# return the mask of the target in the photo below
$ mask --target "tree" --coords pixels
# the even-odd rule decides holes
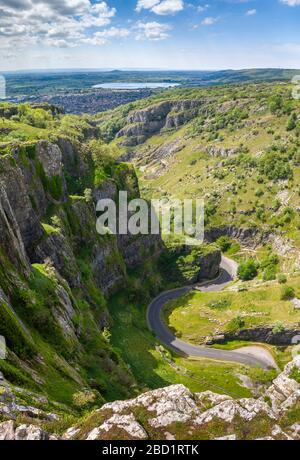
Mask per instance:
[[[276,96],[272,96],[269,101],[269,108],[272,114],[275,114],[281,110],[283,106],[283,101],[282,96],[278,95],[274,95]]]
[[[257,264],[253,259],[249,259],[242,263],[241,263],[238,269],[238,276],[241,280],[246,281],[252,280],[253,279],[257,276],[258,272]]]
[[[288,121],[286,129],[287,131],[291,131],[295,129],[297,125],[296,126],[297,117],[295,113],[291,115]]]

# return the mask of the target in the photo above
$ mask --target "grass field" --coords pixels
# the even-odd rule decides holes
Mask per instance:
[[[176,334],[184,340],[194,343],[203,343],[205,337],[228,331],[232,326],[234,320],[238,317],[242,318],[244,328],[255,326],[283,324],[282,325],[298,327],[300,320],[300,312],[296,310],[290,300],[282,300],[281,297],[283,287],[276,282],[273,282],[266,285],[262,284],[258,286],[242,292],[229,290],[217,293],[203,293],[194,291],[168,304],[164,311],[164,316],[166,321],[169,326]],[[299,294],[299,276],[288,279],[288,285],[294,288],[295,292]]]

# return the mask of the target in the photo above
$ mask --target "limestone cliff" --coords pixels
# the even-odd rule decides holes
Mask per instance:
[[[128,146],[133,146],[143,143],[146,139],[148,137],[158,133],[163,129],[170,130],[181,126],[196,116],[197,110],[201,104],[201,100],[185,100],[181,101],[167,101],[152,105],[144,109],[130,112],[127,118],[127,125],[118,132],[117,137],[123,137],[127,138],[123,143]]]
[[[52,141],[20,142],[4,148],[0,161],[0,332],[6,339],[8,350],[8,361],[0,361],[0,368],[8,380],[39,389],[40,385],[50,385],[50,371],[64,378],[72,388],[66,399],[71,399],[75,390],[91,384],[102,394],[113,390],[126,394],[135,381],[103,335],[103,329],[111,323],[106,304],[108,296],[125,287],[127,282],[127,272],[159,254],[161,249],[160,236],[127,236],[123,238],[112,235],[101,236],[96,231],[96,216],[95,205],[99,198],[115,198],[120,189],[128,191],[129,196],[139,198],[138,182],[133,167],[111,161],[105,173],[97,171],[92,151],[85,145],[81,145],[66,138],[59,138]],[[102,173],[104,178],[95,182],[95,175]],[[96,367],[95,377],[88,377],[92,372]]]

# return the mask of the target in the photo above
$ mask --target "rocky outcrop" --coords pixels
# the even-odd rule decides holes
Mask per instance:
[[[0,415],[6,419],[9,419],[15,421],[19,417],[26,417],[32,419],[36,421],[47,421],[49,422],[58,420],[58,416],[54,413],[49,413],[43,410],[38,408],[31,405],[27,405],[18,398],[16,396],[16,392],[13,387],[11,387],[3,380],[0,384]],[[38,403],[38,399],[32,393],[32,400],[36,400]]]
[[[284,370],[273,382],[266,392],[266,397],[270,399],[271,403],[272,409],[276,414],[281,415],[299,404],[300,400],[300,385],[299,378],[297,381],[291,377],[292,370],[297,370],[299,374],[300,366],[300,356],[297,356],[294,360],[287,364]]]
[[[197,264],[200,268],[197,278],[196,282],[202,281],[206,279],[210,280],[216,278],[219,273],[222,256],[221,251],[216,249],[211,251],[199,258]]]
[[[57,438],[51,435],[37,426],[33,425],[27,425],[25,424],[17,426],[13,421],[8,421],[6,422],[0,423],[0,441],[42,441],[57,440]]]
[[[257,247],[265,242],[269,240],[269,232],[265,233],[260,229],[256,227],[249,227],[241,228],[231,225],[223,225],[225,226],[215,227],[209,228],[205,230],[205,239],[209,242],[214,242],[222,236],[229,236],[229,237],[237,240],[246,246],[253,248]]]
[[[70,201],[68,197],[68,178],[72,177],[73,184],[89,173],[87,163],[83,161],[77,146],[73,146],[69,140],[61,138],[55,143],[40,141],[29,145],[14,147],[13,158],[3,158],[1,162],[2,173],[0,173],[0,212],[1,244],[12,263],[25,273],[30,271],[30,263],[42,263],[49,258],[56,269],[67,281],[71,287],[80,287],[82,283],[76,257],[83,245],[90,245],[91,261],[90,265],[97,285],[107,294],[115,291],[120,288],[124,279],[126,266],[132,268],[143,262],[150,255],[157,252],[160,238],[144,237],[139,238],[135,237],[113,238],[100,238],[96,231],[96,222],[97,218],[94,204],[101,198],[116,198],[119,186],[128,191],[131,198],[139,198],[139,191],[136,176],[131,168],[119,168],[112,178],[104,182],[101,186],[92,190],[94,203],[88,203],[84,200]],[[60,228],[46,235],[41,222],[45,219],[50,207],[59,205],[58,216],[61,222]],[[67,200],[70,211],[66,212],[62,206]],[[70,229],[70,218],[74,227]]]
[[[21,273],[28,275],[30,270],[29,261],[25,249],[20,230],[4,186],[0,183],[0,245],[2,250],[6,255],[10,261],[12,263],[19,269]]]
[[[294,337],[300,335],[300,328],[284,328],[282,331],[278,332],[274,328],[274,326],[263,326],[261,327],[255,327],[247,329],[243,329],[235,332],[230,332],[222,334],[219,338],[213,338],[210,342],[211,344],[218,343],[222,343],[227,341],[236,340],[263,343],[280,346],[290,346]]]
[[[145,168],[147,178],[148,177],[156,177],[166,171],[172,162],[176,157],[176,155],[184,149],[185,145],[180,137],[173,140],[166,142],[162,144],[149,149],[149,148],[142,150],[136,149],[138,150],[129,151],[123,154],[120,158],[123,161],[134,161],[141,169]]]
[[[239,150],[234,148],[228,148],[213,146],[211,146],[206,149],[206,150],[209,155],[215,157],[223,157],[228,158],[237,154]]]
[[[165,101],[148,107],[144,109],[132,112],[127,116],[127,125],[117,133],[117,137],[125,137],[124,145],[129,146],[137,145],[143,143],[147,137],[158,133],[163,129],[170,130],[181,126],[195,117],[201,104],[201,100],[186,100],[182,101]]]
[[[145,440],[149,439],[172,440],[204,439],[231,440],[245,439],[288,440],[300,439],[300,425],[296,422],[289,424],[290,414],[294,414],[300,402],[300,383],[297,376],[300,371],[300,355],[292,360],[260,397],[235,399],[230,396],[207,391],[200,393],[193,393],[182,385],[175,385],[147,392],[133,399],[107,403],[91,414],[77,425],[69,428],[61,438],[65,440],[79,439],[90,440]],[[58,439],[38,426],[41,420],[57,420],[56,414],[46,414],[42,410],[31,407],[26,408],[16,404],[14,395],[10,387],[0,386],[0,407],[15,404],[13,411],[2,412],[8,420],[0,424],[0,440],[53,440]],[[35,420],[35,424],[17,424],[16,415],[24,415]],[[49,403],[43,397],[39,398],[32,398],[43,403]]]
[[[274,381],[264,395],[256,399],[250,398],[234,399],[230,396],[213,393],[209,391],[202,393],[193,393],[182,385],[175,385],[145,393],[132,400],[113,402],[105,405],[90,416],[82,424],[72,428],[66,433],[65,438],[94,440],[99,439],[196,439],[216,439],[220,440],[251,439],[278,439],[282,440],[299,439],[300,432],[299,423],[288,426],[286,422],[288,414],[300,401],[300,384],[291,377],[291,371],[295,369],[300,370],[300,358],[299,356],[286,366],[284,370]],[[101,424],[97,426],[92,426],[95,420],[101,420]]]

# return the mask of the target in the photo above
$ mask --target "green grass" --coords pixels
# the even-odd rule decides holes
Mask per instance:
[[[199,392],[209,390],[219,393],[226,393],[235,397],[246,397],[250,395],[250,391],[239,384],[238,373],[249,375],[252,371],[248,367],[236,364],[212,361],[204,359],[194,360],[181,358],[162,347],[149,331],[146,322],[146,314],[145,307],[129,302],[125,295],[121,294],[114,297],[109,304],[109,310],[113,320],[111,343],[128,365],[138,383],[144,390],[158,388],[177,383],[183,384],[193,391]]]
[[[0,142],[24,141],[28,141],[40,139],[47,139],[51,133],[46,129],[38,128],[19,121],[15,121],[3,119],[0,118]]]
[[[187,341],[194,343],[203,343],[206,336],[213,335],[224,332],[228,330],[232,321],[238,316],[242,316],[244,323],[244,327],[249,327],[267,325],[274,325],[278,322],[282,322],[285,326],[297,327],[300,320],[300,312],[296,311],[294,307],[290,301],[281,300],[281,291],[282,287],[276,282],[270,285],[253,288],[249,290],[241,292],[228,291],[217,293],[203,293],[195,291],[169,303],[164,310],[164,317],[168,325],[175,331],[176,335]],[[299,277],[289,279],[289,284],[297,289],[299,281]]]
[[[48,236],[54,233],[59,233],[59,229],[52,226],[48,224],[44,223],[42,223],[42,226],[47,236]]]

